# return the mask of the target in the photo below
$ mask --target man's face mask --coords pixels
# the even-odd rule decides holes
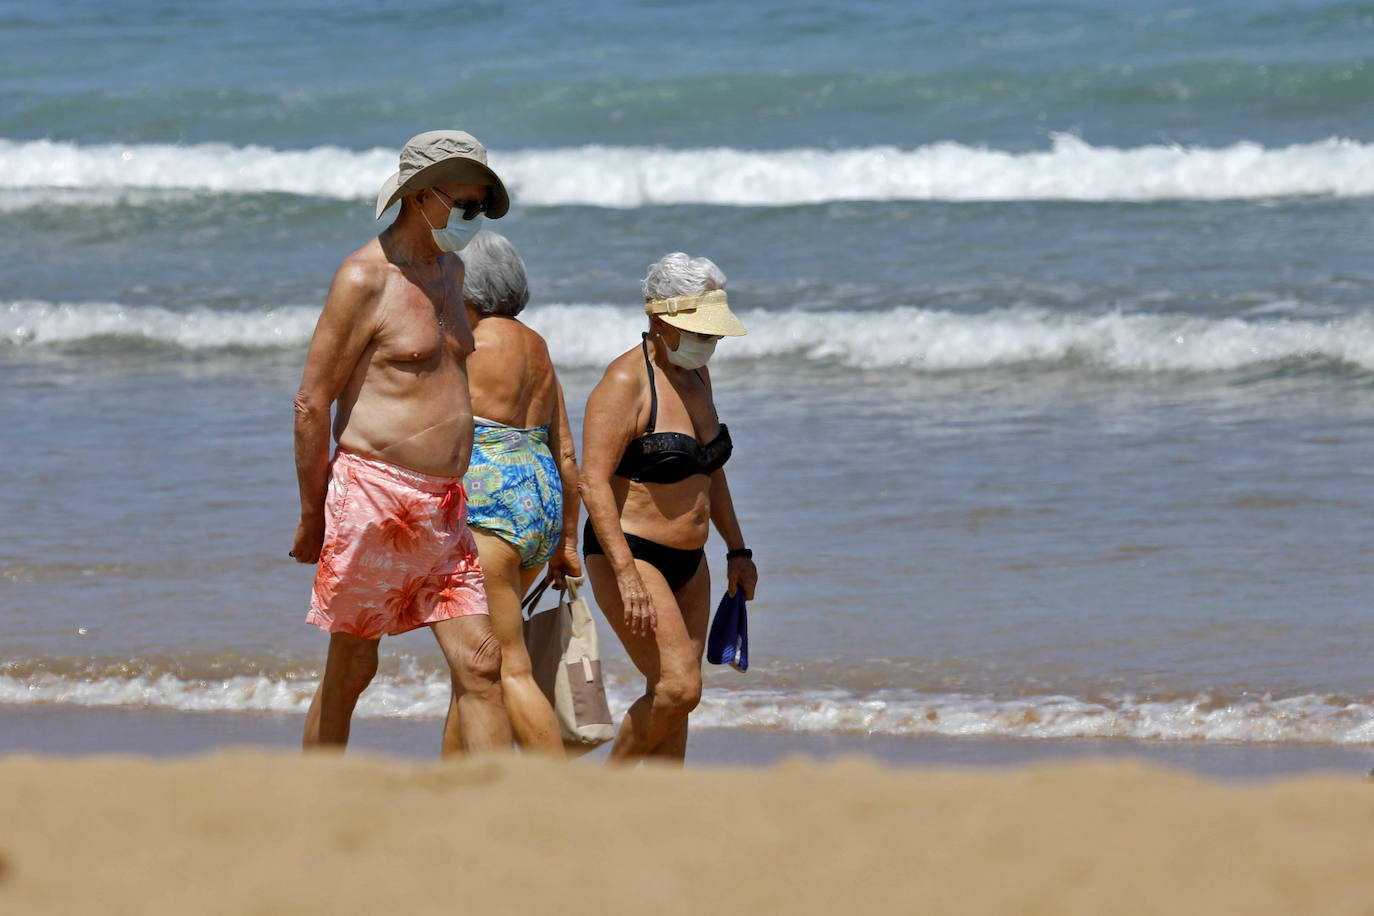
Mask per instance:
[[[486,208],[486,201],[461,201],[455,200],[436,187],[430,189],[450,208],[446,224],[440,228],[434,228],[425,215],[426,222],[430,225],[435,244],[443,251],[455,252],[461,250],[481,228],[483,223],[482,213]]]

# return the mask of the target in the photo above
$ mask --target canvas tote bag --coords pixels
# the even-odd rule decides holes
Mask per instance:
[[[553,707],[565,745],[589,749],[614,738],[612,718],[606,699],[594,619],[586,599],[579,594],[586,578],[568,576],[556,606],[535,613],[534,608],[547,588],[547,581],[536,586],[521,604],[528,616],[524,619],[524,639],[531,661],[535,681]]]

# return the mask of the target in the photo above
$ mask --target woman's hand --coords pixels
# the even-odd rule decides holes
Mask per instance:
[[[616,578],[623,606],[625,625],[634,636],[647,636],[657,629],[657,614],[651,597],[637,571],[632,570]]]
[[[728,560],[727,566],[727,593],[731,596],[735,595],[737,588],[743,587],[746,600],[753,600],[755,587],[758,579],[757,570],[751,557],[739,556]]]
[[[545,581],[551,583],[555,589],[561,591],[564,587],[564,577],[568,576],[579,577],[583,574],[575,542],[562,541],[549,561]]]

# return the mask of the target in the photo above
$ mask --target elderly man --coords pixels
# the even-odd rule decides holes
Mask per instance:
[[[512,738],[500,687],[501,651],[490,625],[478,555],[466,523],[462,478],[468,467],[474,432],[465,361],[475,346],[462,300],[464,265],[456,253],[480,227],[483,212],[495,219],[507,213],[510,199],[499,177],[486,165],[486,149],[467,132],[444,130],[418,134],[401,149],[399,171],[385,182],[377,200],[377,218],[399,199],[401,207],[392,225],[344,260],[335,276],[312,339],[295,408],[295,453],[302,511],[291,554],[300,563],[318,563],[307,621],[331,634],[325,672],[306,719],[304,746],[345,745],[355,703],[376,672],[379,638],[429,625],[451,670],[463,746],[474,751],[511,747]],[[331,405],[337,450],[330,460]]]

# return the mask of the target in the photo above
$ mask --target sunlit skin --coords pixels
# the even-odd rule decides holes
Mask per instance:
[[[605,554],[586,557],[587,572],[598,603],[646,682],[645,693],[631,706],[612,746],[610,761],[626,763],[649,757],[681,763],[686,751],[687,717],[700,699],[702,658],[710,612],[710,576],[705,557],[693,577],[674,593],[656,567],[633,557],[622,533],[635,534],[669,547],[692,549],[704,546],[713,523],[730,550],[744,545],[724,469],[669,484],[638,483],[614,474],[627,445],[647,428],[652,396],[640,346],[616,357],[589,398],[584,423],[580,493]],[[684,370],[667,361],[667,351],[678,346],[682,332],[653,315],[650,319],[649,355],[655,369],[658,400],[656,432],[684,432],[708,443],[720,431],[708,370]],[[743,587],[746,598],[752,598],[758,575],[752,560],[741,556],[727,563],[728,591]]]
[[[459,478],[467,469],[474,434],[465,363],[475,344],[461,299],[463,265],[459,256],[441,251],[430,231],[462,216],[444,200],[482,201],[488,187],[454,181],[406,196],[394,224],[343,261],[335,276],[313,336],[295,406],[295,449],[301,512],[291,554],[300,563],[317,563],[324,538],[333,406],[332,438],[348,450],[430,475]],[[499,684],[500,649],[487,617],[476,614],[430,625],[449,664],[462,718],[462,742],[473,751],[509,747],[511,738]],[[346,745],[354,705],[376,670],[378,641],[335,632],[331,636],[325,673],[307,716],[304,746]]]
[[[549,424],[549,446],[559,469],[563,495],[563,528],[560,542],[548,564],[546,576],[559,588],[563,575],[581,576],[581,566],[577,551],[577,525],[580,503],[577,493],[577,469],[573,438],[563,395],[543,338],[514,317],[483,315],[469,307],[467,314],[477,346],[467,363],[473,414],[522,430]],[[516,743],[523,749],[562,758],[564,750],[555,713],[534,679],[524,640],[520,602],[544,567],[522,568],[517,550],[500,537],[473,527],[485,580],[492,625],[502,648],[501,677],[504,697]],[[444,745],[445,755],[459,751],[461,714],[451,705]]]

